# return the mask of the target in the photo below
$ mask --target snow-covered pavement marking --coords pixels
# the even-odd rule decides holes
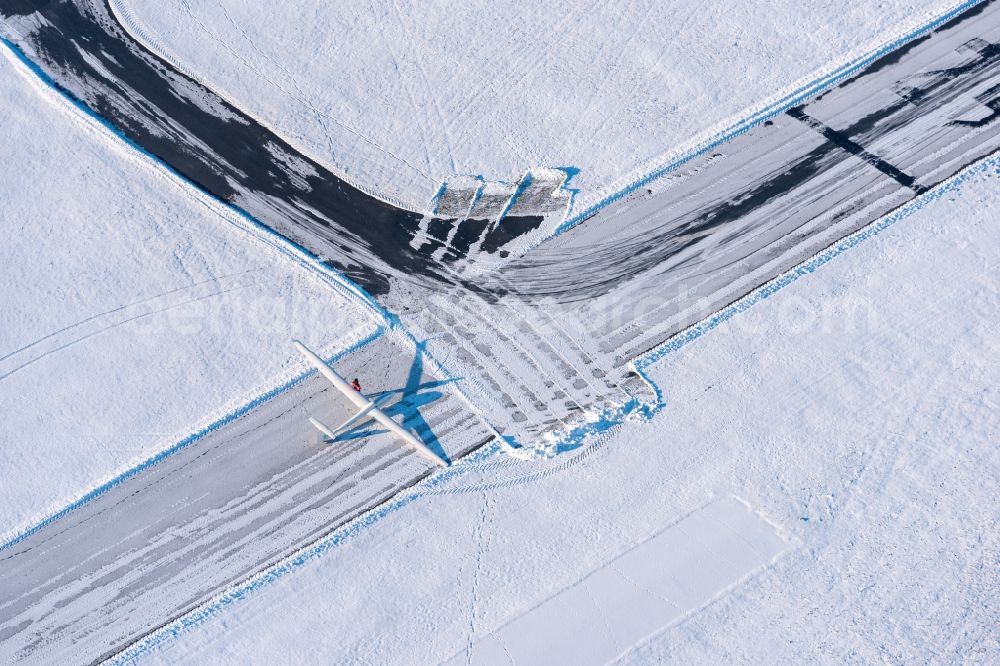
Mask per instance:
[[[604,664],[674,622],[691,615],[788,551],[794,545],[783,537],[775,526],[755,513],[740,499],[729,497],[714,502],[694,512],[652,537],[492,633],[473,639],[471,649],[452,658],[448,665],[513,663],[522,664],[572,663],[577,665]]]

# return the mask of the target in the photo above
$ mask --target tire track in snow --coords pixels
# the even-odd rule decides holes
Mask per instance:
[[[110,324],[90,333],[71,339],[16,366],[0,375],[0,381],[4,380],[23,369],[51,355],[69,348],[83,341],[122,326],[157,314],[161,314],[190,304],[207,300],[214,297],[230,293],[253,286],[258,283],[252,283],[215,291],[205,295],[183,301],[166,307],[130,317],[118,322]]]
[[[163,292],[92,315],[44,335],[0,357],[0,363],[16,355],[24,352],[56,336],[74,329],[98,319],[169,296],[188,290],[192,290],[209,283],[217,283],[232,277],[242,276],[263,269],[251,269],[251,270],[211,277],[204,280]]]

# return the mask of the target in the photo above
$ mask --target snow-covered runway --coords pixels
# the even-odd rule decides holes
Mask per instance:
[[[572,663],[576,666],[596,666],[613,662],[625,651],[680,618],[699,609],[726,590],[772,562],[792,546],[773,525],[752,512],[749,506],[735,497],[725,497],[695,511],[643,543],[627,551],[570,586],[472,644],[446,662],[447,666],[471,665]]]
[[[433,472],[432,466],[383,430],[362,427],[348,439],[332,445],[320,443],[308,416],[336,424],[352,413],[351,406],[321,377],[313,376],[256,409],[250,417],[234,421],[0,553],[0,662],[7,664],[89,663],[105,659],[153,630],[211,598],[228,584],[246,579],[291,552],[314,541]],[[423,371],[420,361],[387,334],[337,364],[343,372],[364,375],[369,393],[376,398],[388,391],[384,409],[451,457],[458,457],[483,444],[491,435],[441,381]]]

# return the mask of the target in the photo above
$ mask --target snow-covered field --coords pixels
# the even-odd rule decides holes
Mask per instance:
[[[0,47],[0,143],[4,151],[0,180],[0,225],[4,233],[0,342],[0,543],[84,493],[305,370],[289,339],[300,336],[330,355],[373,333],[378,323],[364,308],[342,295],[312,266],[223,207],[209,200],[133,149],[37,79],[4,48]]]
[[[165,642],[145,663],[287,663],[291,657],[304,663],[477,663],[491,655],[515,656],[518,664],[554,645],[593,645],[592,658],[619,655],[621,663],[996,663],[1000,658],[1000,575],[1000,364],[1000,233],[1000,162],[996,161],[950,192],[659,361],[649,371],[665,392],[666,407],[649,423],[627,423],[613,437],[545,462],[518,462],[497,454],[469,463],[353,536],[237,602],[204,614],[211,619]],[[651,608],[663,624],[648,628]]]
[[[428,210],[439,182],[453,174],[482,175],[486,180],[513,182],[531,167],[568,167],[581,170],[569,185],[579,190],[573,210],[582,210],[757,109],[904,34],[959,3],[954,0],[838,0],[735,3],[727,0],[614,3],[502,3],[462,0],[422,3],[283,2],[280,10],[253,0],[220,0],[208,3],[112,0],[111,7],[135,37],[286,137],[292,144],[365,189],[418,210]]]

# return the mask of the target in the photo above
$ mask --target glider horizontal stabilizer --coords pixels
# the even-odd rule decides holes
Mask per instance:
[[[374,403],[370,401],[368,406],[365,407],[348,419],[342,424],[333,430],[334,436],[339,436],[351,428],[365,420],[368,420],[374,418],[371,413],[376,407]],[[363,418],[367,416],[367,419]]]

